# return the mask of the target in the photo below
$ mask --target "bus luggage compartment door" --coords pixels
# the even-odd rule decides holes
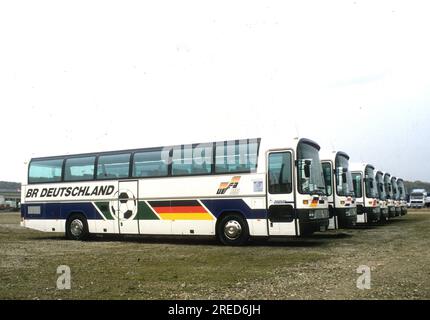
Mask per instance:
[[[117,217],[119,232],[121,234],[139,234],[139,225],[137,217],[139,203],[138,198],[138,181],[120,181],[118,186]]]

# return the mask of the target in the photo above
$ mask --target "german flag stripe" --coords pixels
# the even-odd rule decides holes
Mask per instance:
[[[159,214],[162,220],[214,220],[214,218],[211,214],[207,213],[180,213],[182,214],[174,213],[162,213],[164,214]]]
[[[164,220],[215,220],[211,213],[206,210],[197,200],[174,200],[172,201],[150,201],[148,202],[160,218]]]
[[[312,200],[311,205],[310,203],[310,207],[317,207],[318,205],[318,200],[314,200],[316,199]]]
[[[177,206],[175,207],[153,207],[156,212],[160,214],[167,213],[207,213],[207,212],[204,207],[200,206]]]
[[[201,207],[200,203],[196,200],[174,200],[172,201],[149,201],[149,204],[153,207],[174,207],[179,206],[192,207],[196,206]]]

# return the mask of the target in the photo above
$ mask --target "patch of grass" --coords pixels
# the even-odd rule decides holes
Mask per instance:
[[[292,295],[297,298],[330,298],[326,291],[315,290],[324,283],[333,285],[329,291],[332,297],[344,297],[366,298],[365,293],[353,291],[354,286],[355,270],[359,264],[368,261],[379,267],[375,284],[384,288],[389,278],[397,296],[402,294],[403,288],[424,288],[430,277],[430,273],[422,273],[420,278],[402,283],[394,282],[396,272],[403,275],[428,262],[429,247],[430,215],[412,214],[388,225],[326,233],[312,238],[284,240],[276,242],[256,243],[241,248],[220,246],[213,241],[194,239],[189,240],[156,238],[130,239],[123,240],[117,237],[98,239],[86,242],[66,241],[63,236],[18,228],[19,214],[0,215],[0,298],[5,299],[164,299],[175,298],[179,299],[236,297],[249,299],[270,297],[287,298]],[[68,265],[72,272],[72,291],[61,291],[56,289],[58,265]],[[390,297],[392,290],[375,290],[376,297]],[[409,260],[422,258],[422,264]],[[429,297],[429,293],[424,291],[420,296]],[[403,261],[397,257],[405,257]]]

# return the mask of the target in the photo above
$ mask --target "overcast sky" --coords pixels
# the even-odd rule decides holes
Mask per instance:
[[[297,135],[314,139],[325,149],[338,149],[349,153],[353,161],[364,161],[409,180],[430,180],[430,25],[428,1],[284,1],[202,1],[88,1],[14,1],[0,1],[0,135],[2,143],[0,180],[20,181],[25,173],[24,162],[33,156],[39,156],[154,146],[169,144],[276,135],[285,135],[286,141]]]

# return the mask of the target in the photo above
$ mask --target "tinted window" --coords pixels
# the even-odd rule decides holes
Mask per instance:
[[[256,171],[258,156],[258,148],[259,144],[257,140],[249,140],[229,141],[218,143],[216,143],[216,160],[215,158],[216,173],[252,172]]]
[[[182,175],[205,174],[210,174],[212,171],[212,156],[213,144],[201,144],[196,146],[186,145],[179,146],[173,148],[172,163],[172,175]]]
[[[332,176],[333,176],[332,172],[332,168],[330,163],[322,163],[323,174],[326,187],[326,191],[327,196],[331,196],[333,191],[332,184]]]
[[[367,166],[365,170],[365,181],[366,193],[366,197],[371,198],[376,198],[377,196],[377,189],[375,183],[375,178],[374,169],[368,166]]]
[[[129,176],[130,154],[120,154],[116,155],[110,155],[100,156],[98,160],[97,173],[97,179],[110,179],[125,178]]]
[[[352,173],[354,191],[356,198],[361,198],[363,194],[362,193],[362,175],[359,173]]]
[[[269,192],[272,194],[284,194],[292,192],[292,183],[291,160],[291,153],[287,152],[281,153],[273,153],[269,155],[269,173],[268,171],[269,179]]]
[[[29,172],[29,177],[28,182],[31,183],[57,182],[61,181],[62,171],[63,159],[58,160],[51,160],[31,161]]]
[[[393,194],[392,193],[391,176],[389,174],[385,174],[384,177],[384,182],[385,190],[387,198],[388,199],[392,199]]]
[[[319,155],[319,150],[315,145],[304,142],[300,142],[297,148],[298,166],[299,192],[303,194],[320,194],[322,195],[326,193],[325,187],[325,183],[322,170],[322,167]],[[309,177],[306,176],[307,167],[309,171]]]
[[[134,155],[133,174],[134,177],[159,177],[168,175],[168,165],[170,149],[165,149],[167,150],[149,151],[139,152]]]
[[[352,182],[352,176],[349,170],[349,159],[341,154],[337,154],[335,162],[336,174],[336,191],[339,196],[353,196],[354,194]]]
[[[65,171],[65,181],[93,180],[94,178],[95,157],[70,158],[66,160]]]
[[[375,175],[375,184],[376,182],[379,198],[381,200],[386,200],[386,196],[385,187],[383,181],[383,176],[380,172]]]

